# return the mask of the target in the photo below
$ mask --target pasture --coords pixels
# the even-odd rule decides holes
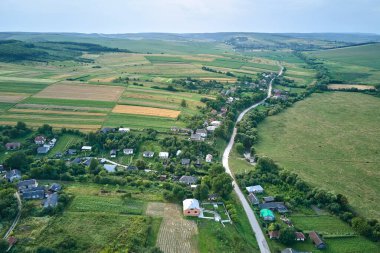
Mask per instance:
[[[336,80],[351,84],[357,84],[372,85],[377,84],[380,77],[380,64],[378,60],[380,56],[380,43],[336,49],[317,51],[309,53],[310,55],[322,60],[331,73],[331,77]]]
[[[357,93],[348,93],[333,92],[321,94],[315,94],[303,101],[299,102],[284,112],[266,119],[258,126],[259,139],[255,148],[260,156],[269,156],[286,169],[295,172],[311,184],[337,193],[341,193],[348,197],[349,201],[356,211],[365,216],[375,218],[380,218],[378,206],[380,199],[378,193],[380,189],[380,166],[380,147],[379,143],[380,135],[378,128],[380,121],[380,102],[379,98]]]

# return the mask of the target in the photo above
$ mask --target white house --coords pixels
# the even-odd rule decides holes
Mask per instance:
[[[132,155],[133,153],[133,149],[123,149],[123,153],[126,155]]]
[[[221,125],[221,121],[213,121],[209,124],[212,126],[213,126],[217,127]]]
[[[83,151],[91,151],[92,149],[92,147],[90,146],[84,146],[80,149]]]
[[[159,158],[164,159],[168,159],[169,157],[169,153],[167,152],[159,152]]]
[[[250,193],[263,193],[264,191],[264,190],[261,185],[254,185],[256,186],[252,186],[246,187],[246,190]]]
[[[201,212],[200,205],[199,206],[199,201],[196,199],[185,199],[183,202],[183,214],[186,216],[199,216]]]
[[[119,128],[118,131],[122,133],[125,133],[130,132],[130,128]]]
[[[216,131],[214,130],[218,127],[214,126],[209,126],[205,129],[210,132]]]
[[[206,162],[211,163],[213,158],[214,157],[210,154],[207,154],[206,157]]]

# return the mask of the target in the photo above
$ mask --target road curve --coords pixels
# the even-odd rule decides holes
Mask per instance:
[[[236,124],[242,120],[246,113],[253,109],[262,104],[271,96],[272,90],[272,84],[275,78],[273,78],[269,84],[267,97],[261,101],[251,106],[243,111],[238,117],[236,121],[234,129],[229,142],[223,154],[223,165],[225,169],[226,173],[228,173],[233,179],[233,184],[234,190],[243,206],[250,223],[252,229],[254,233],[260,249],[260,253],[270,253],[270,250],[264,234],[262,231],[254,213],[251,207],[240,188],[236,182],[236,180],[229,166],[229,155],[232,149],[237,132]],[[283,72],[283,68],[282,66],[277,76],[281,76]]]

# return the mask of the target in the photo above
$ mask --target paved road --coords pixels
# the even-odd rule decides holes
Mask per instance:
[[[236,180],[229,166],[229,155],[233,146],[235,138],[237,131],[236,124],[242,120],[246,113],[253,109],[262,104],[271,96],[272,90],[272,85],[274,78],[270,82],[268,90],[268,94],[266,98],[259,102],[244,110],[238,117],[234,127],[233,132],[227,147],[226,148],[223,155],[223,165],[227,173],[231,175],[233,179],[234,190],[241,202],[248,218],[252,229],[255,234],[261,253],[270,253],[270,250],[264,234],[262,231],[258,222],[250,205],[239,187],[236,182]],[[280,76],[284,72],[282,67],[278,74]]]
[[[17,225],[21,216],[22,203],[18,192],[16,192],[15,195],[17,199],[18,203],[18,213],[14,221],[9,229],[4,236],[3,239],[7,239],[11,233]]]

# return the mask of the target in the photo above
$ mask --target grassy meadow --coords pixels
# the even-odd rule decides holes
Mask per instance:
[[[340,81],[344,83],[353,84],[364,84],[371,85],[379,83],[380,75],[380,65],[379,61],[380,53],[380,43],[366,45],[343,48],[311,52],[310,55],[322,60],[322,61],[330,71],[332,79]]]
[[[380,200],[378,193],[380,189],[379,182],[380,178],[379,169],[380,147],[378,141],[380,137],[378,129],[380,122],[380,102],[379,98],[361,94],[332,92],[334,93],[315,94],[311,97],[294,105],[294,106],[279,114],[268,118],[258,126],[259,142],[255,147],[259,155],[265,155],[270,157],[287,169],[297,173],[308,182],[334,192],[346,195],[356,211],[367,217],[380,218],[380,213],[377,207]]]

